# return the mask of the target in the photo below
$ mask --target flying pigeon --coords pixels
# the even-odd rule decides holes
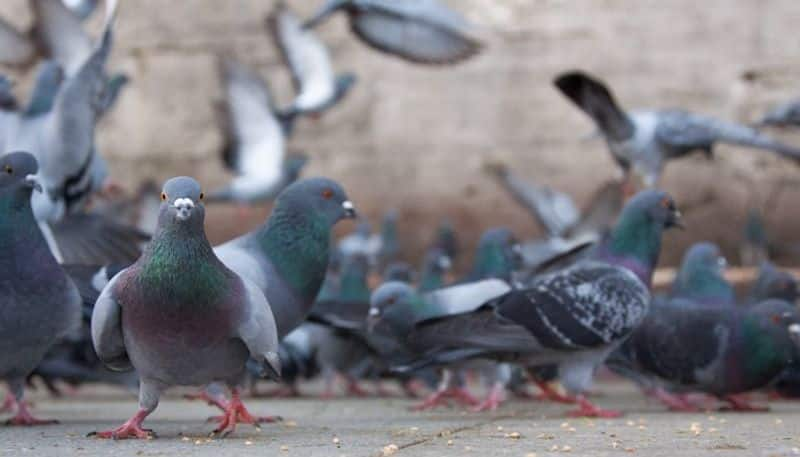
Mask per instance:
[[[227,186],[210,194],[209,201],[231,201],[250,203],[273,199],[287,186],[296,180],[307,161],[307,157],[301,154],[286,155],[286,133],[277,115],[272,96],[265,81],[253,70],[234,60],[226,58],[220,61],[220,73],[225,87],[224,118],[223,123],[226,133],[226,144],[222,152],[224,164],[236,175]]]
[[[191,177],[176,177],[164,183],[158,228],[146,250],[136,263],[117,274],[103,290],[95,306],[92,317],[92,339],[99,358],[111,368],[121,370],[135,367],[140,377],[139,411],[119,428],[94,433],[98,438],[149,438],[153,433],[142,428],[142,422],[156,407],[162,391],[173,385],[200,385],[216,381],[226,383],[232,392],[231,401],[227,403],[224,419],[214,433],[226,434],[234,431],[238,422],[255,423],[240,399],[238,385],[243,377],[248,356],[257,361],[267,376],[280,378],[277,330],[269,303],[257,286],[229,269],[218,259],[206,237],[203,226],[205,213],[200,185]]]
[[[328,49],[311,30],[302,27],[299,19],[288,9],[283,1],[279,1],[267,20],[267,25],[282,56],[291,73],[294,86],[297,94],[291,106],[282,112],[282,116],[291,118],[300,114],[318,115],[332,107],[344,98],[357,79],[350,73],[339,75],[334,74]]]
[[[647,389],[665,389],[670,392],[700,392],[709,394],[729,402],[734,410],[760,410],[738,395],[769,385],[800,355],[800,312],[790,304],[779,300],[770,300],[748,307],[723,307],[699,304],[683,299],[675,299],[652,307],[647,317],[609,361],[609,366],[621,373],[629,373]],[[661,394],[672,410],[693,411],[698,409],[683,398]]]
[[[0,348],[3,356],[0,360],[0,378],[8,383],[11,395],[6,399],[6,403],[17,408],[16,415],[8,421],[8,425],[32,425],[53,423],[37,419],[31,415],[23,396],[25,379],[37,366],[51,347],[60,339],[80,327],[81,298],[76,287],[51,254],[45,239],[39,230],[30,203],[33,190],[42,190],[31,176],[37,174],[37,163],[33,156],[25,152],[14,152],[0,157],[0,204],[2,240],[4,251],[0,281]]]
[[[554,83],[561,92],[594,120],[606,140],[612,156],[628,178],[633,177],[640,180],[647,187],[657,186],[666,162],[699,151],[711,156],[716,142],[769,150],[794,161],[800,161],[800,149],[785,145],[751,128],[680,110],[638,111],[627,113],[617,104],[610,90],[603,82],[581,71],[571,71],[558,76]]]
[[[417,64],[432,65],[454,64],[465,60],[479,53],[484,45],[476,37],[472,26],[459,14],[448,8],[436,0],[328,0],[303,27],[311,28],[326,20],[329,16],[339,11],[347,13],[351,31],[364,43],[379,51]]]
[[[662,232],[666,229],[680,224],[680,216],[671,197],[662,191],[643,191],[629,201],[609,237],[593,249],[590,257],[565,268],[535,278],[525,286],[461,312],[437,315],[435,319],[415,319],[408,322],[407,339],[426,351],[417,351],[421,356],[410,368],[474,358],[490,358],[501,361],[513,361],[526,366],[558,365],[561,382],[581,407],[573,415],[613,417],[620,413],[597,408],[584,395],[591,383],[594,371],[616,347],[620,345],[643,320],[649,308],[652,276],[660,251]],[[380,316],[391,312],[393,294],[378,289],[373,295],[373,315]],[[394,296],[394,303],[405,301]]]

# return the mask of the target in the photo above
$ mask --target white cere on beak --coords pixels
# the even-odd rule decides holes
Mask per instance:
[[[345,210],[350,211],[354,210],[354,206],[352,202],[348,200],[342,203],[342,206]]]
[[[718,260],[718,264],[719,268],[723,270],[727,268],[728,264],[727,259],[724,257],[719,257]]]
[[[788,328],[788,330],[793,336],[797,337],[800,337],[800,324],[794,323],[795,324],[791,324]]]
[[[452,263],[449,257],[447,256],[443,256],[439,258],[439,267],[442,269],[447,270],[451,268],[452,267]]]
[[[194,209],[195,205],[193,200],[189,198],[177,198],[173,203],[173,207],[177,208],[177,212],[176,216],[179,220],[183,221],[189,218],[193,209]]]
[[[372,307],[371,306],[368,313],[369,317],[376,317],[380,315],[380,311],[378,308]]]

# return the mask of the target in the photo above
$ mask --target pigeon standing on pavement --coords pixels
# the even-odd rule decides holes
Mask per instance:
[[[10,425],[34,425],[54,422],[39,420],[32,416],[24,400],[23,393],[25,380],[60,337],[65,336],[80,325],[81,299],[78,290],[51,254],[47,243],[39,229],[31,207],[31,194],[34,189],[41,190],[31,176],[37,174],[37,164],[33,155],[23,152],[15,152],[0,157],[0,241],[3,245],[3,255],[0,261],[2,275],[0,279],[0,349],[0,378],[8,383],[11,395],[7,397],[4,406],[17,409],[15,416],[6,423]]]
[[[314,34],[312,30],[303,28],[299,20],[286,6],[284,2],[279,1],[267,20],[268,28],[291,73],[294,86],[297,94],[291,106],[282,112],[282,116],[292,118],[298,115],[318,115],[332,107],[344,98],[357,79],[350,73],[339,75],[334,74],[328,49]]]
[[[336,12],[341,11],[347,14],[351,31],[364,43],[379,51],[417,64],[432,65],[454,64],[466,60],[480,52],[483,46],[482,42],[478,39],[472,26],[459,14],[443,5],[437,0],[328,0],[304,26],[308,28],[314,27]]]
[[[628,178],[633,177],[646,187],[653,187],[657,185],[666,162],[701,150],[711,158],[715,144],[722,143],[744,146],[772,151],[796,162],[800,161],[800,149],[783,144],[752,128],[680,110],[634,111],[627,113],[618,105],[608,87],[598,79],[580,71],[571,71],[558,76],[554,83],[560,91],[593,119],[606,141],[613,157]]]
[[[190,177],[177,177],[167,181],[163,188],[158,228],[146,250],[136,263],[117,274],[103,290],[94,308],[92,319],[92,338],[98,355],[109,367],[117,369],[135,368],[140,376],[139,411],[120,428],[95,433],[99,438],[149,438],[153,432],[142,428],[143,421],[156,408],[162,391],[173,385],[199,385],[215,381],[226,383],[233,394],[216,433],[225,434],[234,431],[238,422],[255,423],[240,399],[238,386],[244,376],[248,357],[254,359],[268,376],[279,379],[278,338],[272,311],[263,293],[256,285],[227,268],[214,253],[203,229],[205,214],[202,192],[198,183]]]

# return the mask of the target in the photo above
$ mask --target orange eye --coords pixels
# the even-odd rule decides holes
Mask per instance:
[[[672,201],[668,198],[666,197],[662,199],[661,204],[663,208],[669,209],[672,205]]]
[[[162,192],[160,197],[162,201],[166,201],[167,200],[167,196],[166,193]]]
[[[781,324],[782,319],[780,315],[773,315],[771,319],[775,324]]]
[[[204,194],[202,191],[199,196],[199,200],[202,201],[204,200]]]
[[[330,189],[324,189],[322,193],[323,198],[328,199],[332,198],[333,196],[333,191]]]

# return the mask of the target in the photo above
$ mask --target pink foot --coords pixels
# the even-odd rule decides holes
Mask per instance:
[[[765,406],[757,406],[750,403],[746,397],[737,395],[732,395],[722,398],[730,404],[730,406],[721,408],[721,411],[753,412],[766,412],[770,410],[770,408]]]
[[[195,394],[188,394],[184,395],[185,399],[192,401],[198,400],[205,401],[208,405],[216,407],[223,411],[225,411],[227,407],[227,403],[224,398],[209,395],[205,390]]]
[[[439,406],[449,406],[447,399],[452,399],[463,405],[470,406],[477,406],[480,402],[464,388],[449,388],[444,390],[440,390],[432,394],[422,403],[411,408],[414,411],[421,411],[435,408]]]
[[[135,415],[121,426],[115,429],[106,431],[93,432],[87,435],[102,439],[112,439],[116,440],[125,439],[151,439],[156,437],[155,433],[150,429],[146,429],[142,428],[142,423],[149,413],[144,410],[139,410]]]
[[[423,395],[418,391],[422,388],[421,383],[417,380],[411,380],[404,383],[402,387],[403,391],[408,398],[419,398]]]
[[[670,411],[683,412],[697,412],[698,408],[689,402],[681,396],[671,394],[660,388],[657,388],[645,393],[648,395],[656,399],[666,406],[667,406]]]
[[[275,422],[282,419],[278,417],[262,417],[252,416],[241,401],[238,389],[233,389],[231,399],[227,404],[225,410],[225,414],[219,417],[210,419],[220,422],[218,426],[213,433],[224,437],[235,431],[236,425],[239,423],[249,424],[258,428],[258,424]]]
[[[347,394],[354,397],[358,397],[362,398],[365,397],[370,396],[370,393],[363,389],[356,380],[352,379],[347,379]]]
[[[562,394],[555,389],[548,383],[537,380],[533,381],[542,392],[536,396],[537,399],[543,401],[549,401],[559,403],[572,404],[576,402],[576,399],[566,395]]]
[[[493,386],[489,394],[485,400],[478,405],[472,408],[473,412],[489,411],[493,411],[497,409],[502,403],[505,399],[504,387],[500,386]]]
[[[14,397],[11,393],[7,393],[2,404],[0,407],[0,413],[12,412],[17,408],[17,403]]]
[[[25,426],[46,425],[57,424],[58,420],[43,420],[35,418],[29,411],[28,406],[25,402],[17,402],[17,414],[13,417],[5,422],[6,425],[11,426]]]
[[[608,418],[614,418],[621,417],[622,413],[618,411],[601,409],[588,400],[582,395],[578,395],[575,399],[579,405],[579,409],[568,412],[568,416],[573,417],[585,417]]]

